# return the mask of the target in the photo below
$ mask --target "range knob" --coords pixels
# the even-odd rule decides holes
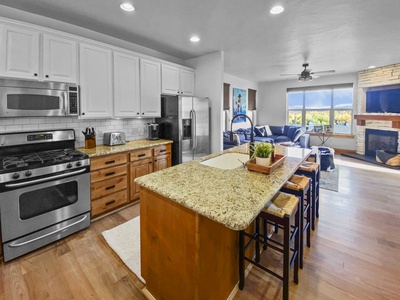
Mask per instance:
[[[18,173],[14,173],[12,176],[13,179],[18,179],[20,176],[20,174]]]
[[[81,160],[80,162],[79,160],[76,164],[77,167],[80,167],[82,164]]]
[[[70,163],[68,163],[66,167],[67,169],[68,167],[68,169],[73,167],[74,166]]]
[[[28,170],[28,171],[25,172],[25,176],[28,177],[32,175],[32,172]]]

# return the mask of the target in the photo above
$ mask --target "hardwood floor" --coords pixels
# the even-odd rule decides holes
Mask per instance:
[[[388,169],[338,155],[335,161],[340,167],[339,192],[321,189],[320,218],[317,223],[317,228],[312,234],[312,247],[305,252],[304,269],[300,271],[299,286],[291,282],[290,299],[400,299],[400,171]],[[108,246],[101,235],[102,231],[112,228],[131,219],[139,214],[139,205],[134,205],[92,223],[90,228],[81,232],[8,263],[0,263],[0,299],[145,299],[141,291],[144,286],[128,269]],[[246,279],[245,289],[237,293],[234,299],[281,299],[281,281],[254,267]],[[272,262],[278,264],[279,256]]]

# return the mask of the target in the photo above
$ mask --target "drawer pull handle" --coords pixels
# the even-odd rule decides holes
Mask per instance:
[[[116,202],[116,200],[112,200],[110,201],[105,203],[106,206],[110,205]]]
[[[105,162],[105,164],[110,164],[115,163],[115,160],[113,160]]]
[[[162,153],[167,151],[165,150],[167,149],[163,149],[159,151]]]
[[[146,155],[144,152],[143,154],[139,154],[138,157],[142,157]]]
[[[107,187],[104,189],[109,190],[115,188],[115,185],[113,185],[111,186]]]
[[[106,173],[105,176],[110,176],[115,174],[115,172],[109,172],[111,173]]]

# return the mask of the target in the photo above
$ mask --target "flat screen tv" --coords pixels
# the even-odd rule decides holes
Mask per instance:
[[[397,87],[385,89],[376,90],[378,89],[368,90],[366,92],[366,113],[400,113],[400,86],[395,86]]]

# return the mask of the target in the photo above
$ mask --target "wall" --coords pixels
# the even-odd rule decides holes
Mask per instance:
[[[222,136],[221,132],[223,131],[222,115],[223,101],[223,76],[224,52],[217,52],[197,58],[185,61],[186,65],[195,69],[195,95],[199,97],[209,97],[211,111],[210,120],[211,122],[210,127],[211,153],[217,152],[222,150]]]
[[[125,133],[127,141],[132,140],[141,139],[145,137],[144,131],[145,129],[144,124],[147,123],[152,122],[152,119],[95,119],[87,120],[79,119],[76,117],[36,117],[26,118],[0,118],[0,132],[29,131],[43,130],[60,129],[75,129],[76,141],[75,146],[80,147],[84,146],[84,137],[82,133],[86,127],[93,127],[97,133],[96,140],[97,145],[103,144],[103,133],[109,131],[122,131]]]
[[[251,89],[259,91],[258,90],[258,83],[254,82],[244,79],[225,73],[223,82],[230,84],[230,93],[229,97],[230,101],[230,111],[224,111],[222,118],[223,118],[224,130],[225,131],[231,130],[231,120],[233,116],[233,88],[237,88],[245,90]],[[250,123],[247,119],[245,123],[233,123],[233,130],[240,128],[247,128],[252,127]],[[255,126],[257,121],[256,115],[256,111],[247,111],[246,113],[252,120]],[[256,98],[258,98],[258,93],[257,91]],[[247,93],[247,100],[248,98],[248,91]],[[257,103],[258,106],[258,102]]]
[[[313,86],[349,83],[353,83],[354,88],[353,99],[353,109],[356,113],[357,97],[357,73],[352,73],[350,74],[327,76],[322,76],[310,82],[299,82],[296,80],[284,80],[280,81],[259,83],[257,110],[258,122],[260,124],[277,125],[285,125],[287,117],[286,112],[287,102],[286,97],[287,89],[289,88]],[[356,145],[355,138],[336,138],[331,137],[326,144],[328,146],[334,148],[350,150],[356,150]],[[317,136],[311,136],[311,145],[319,145],[321,142]],[[353,132],[355,133],[356,127],[354,121],[353,128]]]

